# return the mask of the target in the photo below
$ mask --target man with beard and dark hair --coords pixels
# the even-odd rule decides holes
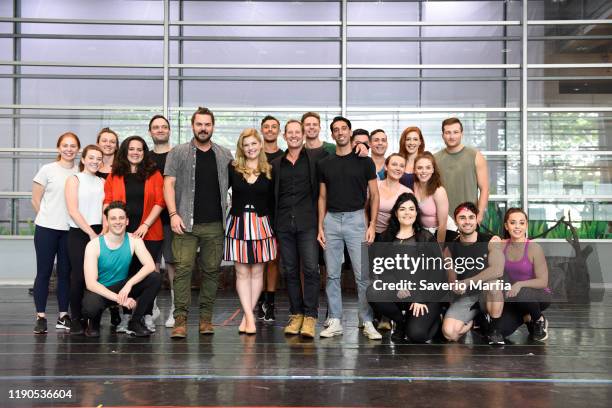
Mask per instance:
[[[199,326],[199,334],[213,334],[212,317],[219,276],[219,269],[223,254],[224,228],[223,221],[226,213],[228,185],[228,165],[233,159],[229,150],[211,141],[214,130],[214,114],[207,108],[199,107],[191,118],[193,137],[191,141],[177,146],[168,153],[164,174],[164,196],[169,214],[171,227],[174,234],[172,248],[176,263],[176,272],[174,280],[174,314],[175,322],[171,338],[185,338],[187,329],[186,321],[191,298],[191,276],[198,248],[200,249],[199,265],[203,273],[200,289],[199,302],[200,321]]]
[[[162,115],[155,115],[150,119],[149,126],[149,134],[154,144],[153,151],[150,156],[156,165],[161,174],[164,174],[165,165],[168,154],[171,149],[170,140],[170,124],[167,118]],[[160,215],[163,227],[164,238],[160,255],[156,260],[156,270],[159,272],[162,255],[163,256],[170,285],[171,293],[172,305],[165,323],[166,327],[170,328],[174,326],[174,319],[173,314],[174,310],[173,301],[174,297],[173,284],[175,273],[174,257],[172,251],[172,245],[173,235],[170,223],[170,218],[167,209],[164,209]],[[151,318],[153,324],[159,315],[159,309],[156,304],[153,309],[153,314]],[[145,315],[145,321],[149,329],[151,328],[147,317]]]

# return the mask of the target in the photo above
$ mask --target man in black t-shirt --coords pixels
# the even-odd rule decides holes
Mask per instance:
[[[275,320],[275,294],[279,273],[279,258],[267,262],[264,274],[264,278],[265,284],[254,310],[256,317],[270,322]],[[274,159],[283,156],[284,152],[278,145],[278,140],[280,129],[280,121],[271,115],[266,115],[261,122],[261,131],[264,142],[264,150],[267,160],[271,164]]]
[[[161,115],[154,115],[149,122],[149,133],[154,145],[153,151],[150,156],[156,164],[158,169],[163,177],[167,155],[171,149],[170,140],[170,125],[168,119]],[[172,306],[169,311],[165,326],[169,328],[174,327],[174,319],[173,315],[174,309],[174,299],[173,282],[175,274],[175,263],[172,248],[173,233],[170,224],[169,213],[165,207],[160,215],[162,223],[164,236],[162,250],[158,259],[156,259],[156,272],[160,269],[161,258],[163,255],[171,291]],[[160,313],[159,308],[155,305],[153,311],[152,321],[155,321]],[[155,326],[149,325],[149,319],[145,317],[145,321],[148,328],[155,330]]]
[[[359,157],[353,153],[351,143],[351,123],[347,118],[335,117],[330,125],[332,135],[336,142],[336,153],[318,162],[317,167],[319,182],[318,219],[318,241],[324,249],[328,275],[326,288],[329,312],[328,327],[320,333],[320,337],[332,337],[343,333],[342,323],[341,266],[344,244],[347,246],[357,285],[359,308],[359,316],[364,324],[364,334],[371,339],[380,339],[381,337],[372,324],[373,316],[366,297],[366,291],[369,284],[369,273],[361,270],[361,246],[364,241],[372,244],[375,233],[375,221],[377,217],[379,202],[375,165],[369,157]],[[367,226],[364,212],[368,191],[371,211],[371,222]]]
[[[496,323],[503,310],[503,302],[496,301],[498,293],[491,291],[470,290],[471,283],[476,283],[493,281],[503,276],[504,257],[499,246],[500,239],[489,234],[478,231],[477,217],[479,209],[472,203],[466,202],[461,204],[454,210],[454,218],[457,225],[459,234],[454,241],[450,242],[445,250],[446,257],[452,257],[454,268],[449,270],[449,282],[460,281],[466,285],[467,290],[455,290],[456,297],[451,304],[445,315],[442,328],[445,338],[450,341],[456,341],[471,329],[475,318],[480,314],[481,309],[486,310],[492,319],[488,335],[490,344],[503,344],[504,340],[502,334],[497,330]]]

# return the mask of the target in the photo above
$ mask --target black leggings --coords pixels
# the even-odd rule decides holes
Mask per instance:
[[[70,306],[72,319],[80,319],[82,316],[82,301],[85,289],[84,268],[84,255],[86,246],[90,240],[89,236],[79,228],[70,228],[68,235],[68,253],[70,261],[71,270],[70,283]],[[92,225],[91,227],[97,235],[102,231],[102,225]]]
[[[144,240],[145,246],[150,254],[154,260],[158,258],[162,248],[163,240],[158,241]],[[130,266],[128,274],[128,279],[135,275],[139,271],[142,266],[137,256],[133,256]],[[152,301],[144,314],[148,315],[152,315],[153,305]],[[131,310],[123,308],[125,314],[131,314]]]
[[[524,316],[529,315],[532,322],[539,320],[544,310],[550,305],[550,294],[541,289],[527,288],[522,288],[512,302],[505,301],[502,315],[497,322],[497,328],[501,333],[505,337],[509,336],[524,324]]]
[[[133,318],[138,319],[142,318],[145,313],[151,306],[159,290],[161,282],[160,273],[153,272],[148,275],[140,282],[133,286],[128,296],[136,300],[136,306],[133,312]],[[108,307],[116,303],[96,293],[86,290],[83,300],[83,317],[99,322],[103,311]],[[127,281],[122,281],[107,288],[116,293],[120,291]]]
[[[412,303],[404,302],[369,302],[375,313],[385,316],[394,321],[397,325],[405,327],[406,333],[412,342],[419,343],[423,343],[432,339],[436,334],[440,328],[441,318],[440,320],[441,304],[437,302],[424,302],[428,309],[428,313],[415,318],[409,308]],[[402,314],[402,310],[406,312],[405,316]]]

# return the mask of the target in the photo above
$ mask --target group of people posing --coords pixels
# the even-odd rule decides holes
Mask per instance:
[[[548,322],[541,313],[547,306],[548,271],[541,246],[526,239],[527,215],[519,208],[508,209],[504,220],[505,240],[478,231],[489,200],[487,161],[479,151],[462,143],[463,127],[459,119],[452,117],[441,122],[445,149],[433,154],[425,150],[425,140],[418,126],[403,130],[398,151],[387,156],[387,136],[383,130],[352,129],[351,121],[338,115],[329,125],[334,144],[320,141],[320,116],[307,111],[300,120],[288,120],[284,126],[285,152],[279,148],[280,121],[269,115],[261,121],[261,133],[253,128],[244,129],[238,138],[235,155],[212,140],[216,120],[210,109],[199,107],[191,117],[193,137],[189,142],[170,148],[170,122],[162,115],[153,116],[148,126],[154,149],[150,151],[144,138],[132,135],[119,143],[119,135],[107,127],[99,132],[96,143],[85,147],[76,166],[81,141],[73,132],[64,133],[57,141],[59,155],[55,162],[42,166],[34,178],[32,202],[37,214],[34,238],[37,266],[34,294],[37,315],[34,333],[47,333],[46,307],[50,277],[57,257],[57,292],[59,311],[56,328],[97,338],[104,309],[110,308],[112,329],[138,336],[150,336],[160,313],[155,300],[161,285],[159,263],[163,255],[171,287],[172,307],[165,323],[174,339],[186,338],[194,265],[202,273],[199,295],[199,334],[214,334],[213,312],[222,260],[234,262],[236,286],[243,312],[238,330],[242,334],[256,334],[256,319],[275,320],[275,293],[280,269],[285,278],[290,307],[285,334],[316,337],[321,279],[325,281],[328,311],[320,337],[331,337],[343,334],[341,275],[344,261],[350,261],[357,288],[360,327],[370,340],[382,339],[379,330],[392,328],[393,341],[429,342],[438,334],[454,342],[473,327],[479,325],[491,344],[499,344],[524,323],[535,340],[546,340]],[[370,270],[362,270],[362,245],[385,241],[398,246],[429,242],[441,257],[483,256],[491,261],[468,273],[445,269],[443,280],[485,282],[505,279],[512,283],[511,290],[456,291],[450,301],[430,303],[403,289],[385,301],[374,296]]]

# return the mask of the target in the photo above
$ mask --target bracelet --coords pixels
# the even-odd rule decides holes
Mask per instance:
[[[150,225],[145,222],[141,223],[146,226],[148,227],[146,228],[150,228]]]
[[[172,216],[177,215],[177,213],[175,210],[173,213],[172,211],[169,215],[169,217],[174,217]]]

